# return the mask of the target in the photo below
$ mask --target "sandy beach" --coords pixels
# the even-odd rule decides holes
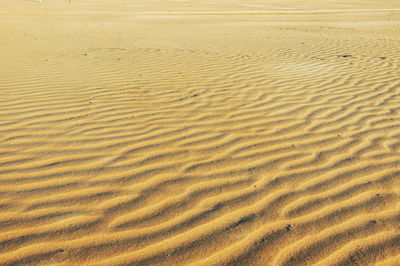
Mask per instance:
[[[353,1],[305,0],[264,1],[214,0],[209,1],[95,0],[1,0],[0,8],[0,265],[355,265],[400,265],[400,1],[357,0]]]

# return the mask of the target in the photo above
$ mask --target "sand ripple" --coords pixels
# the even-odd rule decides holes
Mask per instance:
[[[249,15],[242,29],[236,25],[238,17],[224,16],[222,20],[208,16],[193,24],[192,19],[173,18],[166,20],[176,36],[192,36],[178,44],[162,38],[164,18],[136,18],[139,30],[133,30],[131,18],[124,17],[115,24],[105,25],[105,33],[115,34],[101,42],[103,32],[91,32],[92,36],[71,40],[63,48],[51,43],[52,37],[44,35],[66,26],[47,14],[46,19],[54,22],[55,30],[41,20],[27,30],[26,41],[35,34],[40,37],[27,56],[12,50],[11,46],[23,46],[21,36],[7,41],[1,51],[7,63],[0,66],[0,264],[11,265],[27,264],[144,265],[220,264],[235,265],[398,265],[400,261],[400,125],[399,37],[390,34],[399,29],[380,26],[379,21],[370,29],[350,28],[361,17],[350,18],[347,28],[318,16],[323,26],[310,26],[306,17],[295,30],[289,19],[276,18],[286,26],[274,26],[265,33],[254,25],[264,22]],[[200,44],[190,30],[196,29],[203,34],[216,26],[222,35],[204,36]],[[136,34],[154,34],[142,20],[160,28],[160,34],[139,42]],[[16,29],[30,20],[3,16],[0,21],[16,22]],[[98,21],[91,16],[84,21],[91,27]],[[47,43],[48,50],[39,52],[36,48]],[[399,22],[399,14],[387,14],[393,20]],[[71,33],[61,31],[58,38],[63,39]],[[233,24],[231,30],[224,26],[227,21]],[[376,15],[362,19],[376,21]]]

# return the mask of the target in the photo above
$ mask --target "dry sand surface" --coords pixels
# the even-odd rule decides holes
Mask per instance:
[[[216,0],[212,1],[87,0],[0,0],[0,265],[186,265],[400,265],[400,1],[357,0],[269,1]]]

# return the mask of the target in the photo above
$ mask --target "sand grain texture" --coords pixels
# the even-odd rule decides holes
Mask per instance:
[[[226,1],[131,1],[121,0],[99,1],[20,1],[2,0],[0,4],[0,256],[0,265],[308,265],[400,265],[400,14],[398,1],[352,1],[346,4],[338,1]],[[313,10],[365,10],[365,12],[307,12]],[[259,11],[308,11],[296,13],[253,13]],[[213,12],[207,14],[184,12]]]

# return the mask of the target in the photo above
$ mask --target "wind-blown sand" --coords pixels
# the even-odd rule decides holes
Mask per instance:
[[[239,1],[71,0],[45,0],[41,3],[31,0],[1,0],[0,8],[0,265],[126,265],[221,265],[400,265],[400,1],[316,1]]]

